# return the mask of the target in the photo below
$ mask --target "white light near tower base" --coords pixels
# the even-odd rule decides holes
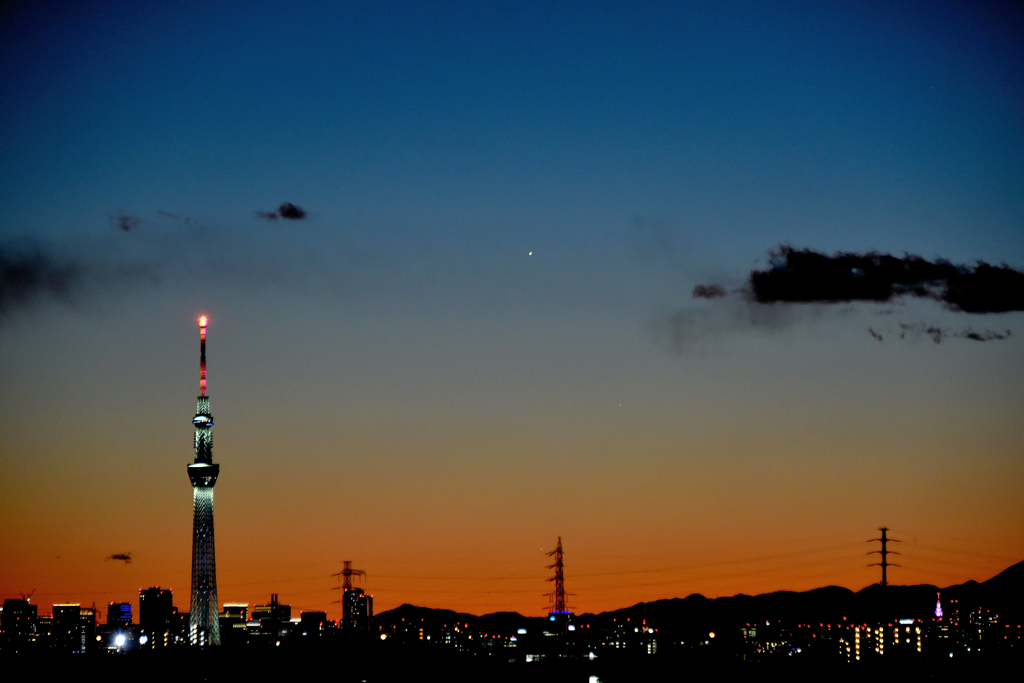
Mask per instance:
[[[123,634],[118,634],[115,639],[115,645],[119,648],[124,646],[126,639]]]

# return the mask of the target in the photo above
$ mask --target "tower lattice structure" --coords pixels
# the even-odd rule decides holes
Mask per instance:
[[[555,570],[555,576],[546,580],[554,582],[555,586],[554,591],[548,595],[552,602],[552,607],[549,611],[549,619],[558,622],[563,631],[567,626],[571,613],[566,607],[566,594],[564,586],[564,569],[561,537],[559,535],[556,549],[546,554],[555,558],[554,563],[547,568]]]
[[[219,465],[212,463],[212,436],[211,429],[214,423],[210,410],[210,403],[206,393],[206,328],[207,320],[204,315],[200,320],[200,394],[197,398],[194,445],[196,458],[187,468],[193,491],[194,508],[190,621],[190,642],[194,645],[205,646],[220,645],[214,537],[213,491],[219,472]]]

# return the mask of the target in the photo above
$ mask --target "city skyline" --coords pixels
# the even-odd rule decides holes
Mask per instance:
[[[1008,628],[1021,628],[1013,621],[1020,607],[1009,584],[1015,584],[1024,564],[1022,560],[984,581],[968,580],[962,584],[938,586],[928,584],[896,585],[888,593],[892,597],[887,602],[877,590],[884,590],[887,584],[882,580],[857,591],[841,586],[820,586],[804,591],[777,591],[755,595],[714,596],[711,601],[755,598],[773,600],[777,603],[779,599],[811,605],[823,613],[835,610],[835,597],[870,593],[866,600],[870,610],[880,609],[878,616],[891,619],[902,610],[908,610],[902,617],[920,618],[922,613],[921,588],[934,590],[935,600],[925,605],[930,616],[943,617],[942,602],[958,602],[967,589],[970,603],[962,609],[979,610],[998,618],[998,611],[992,611],[994,601],[1013,611],[1004,625]],[[174,605],[173,590],[156,586],[139,589],[137,601],[113,601],[105,605],[87,605],[81,602],[67,601],[53,604],[51,614],[39,609],[45,605],[33,601],[36,592],[22,593],[20,598],[9,598],[10,602],[30,605],[41,618],[55,616],[58,607],[82,607],[97,623],[135,625],[146,628],[142,598],[146,595],[161,603],[151,614],[170,614],[172,609],[181,616],[188,616]],[[397,621],[396,614],[408,613],[408,609],[443,617],[444,613],[460,614],[455,610],[404,603],[378,615],[373,615],[372,598],[346,578],[343,599],[333,600],[332,604],[350,603],[337,608],[339,618],[330,620],[332,628],[363,634],[375,616],[389,623]],[[624,614],[640,608],[649,609],[653,604],[679,602],[681,597],[658,599],[652,603],[639,602],[612,610],[596,613],[578,613],[552,602],[542,615],[528,615],[505,610],[492,611],[485,614],[461,613],[487,617],[516,617],[531,621],[557,621],[559,615],[566,615],[558,626],[547,626],[565,634],[565,625],[577,622],[582,617],[607,617],[611,614]],[[279,593],[272,593],[266,602],[224,602],[219,613],[221,619],[235,615],[258,612],[263,616],[274,613],[279,606],[292,616],[281,620],[298,624],[301,615],[329,615],[331,610],[321,609],[292,610],[292,604],[279,600]],[[204,644],[191,642],[192,619],[181,621],[178,644]],[[344,570],[334,575],[365,576],[364,570],[350,570],[351,561],[346,561]],[[830,596],[823,601],[800,602],[800,596],[824,595]],[[691,594],[685,598],[708,600],[707,596]],[[994,584],[980,595],[978,585]],[[560,571],[547,580],[557,580]],[[132,619],[133,614],[140,615],[138,619]],[[548,554],[557,555],[557,550]]]
[[[195,320],[205,314],[216,333],[209,393],[218,397],[217,572],[219,601],[264,604],[272,593],[299,610],[329,610],[344,560],[361,567],[377,613],[408,603],[480,614],[502,609],[544,615],[551,552],[562,537],[570,610],[597,613],[659,598],[800,590],[833,584],[857,590],[879,580],[869,542],[883,525],[902,543],[889,583],[950,585],[989,578],[1024,557],[1024,397],[1024,311],[978,312],[930,277],[877,298],[758,294],[753,287],[785,257],[849,255],[858,279],[870,254],[890,254],[902,265],[1024,268],[1024,10],[1003,4],[818,7],[797,3],[674,4],[465,3],[430,9],[417,3],[217,5],[37,2],[0,13],[0,218],[0,548],[0,598],[36,590],[36,603],[137,601],[139,587],[172,588],[179,609],[188,609],[190,520],[182,468],[192,460]]]
[[[573,615],[556,606],[547,617],[528,617],[511,611],[479,615],[407,605],[373,616],[372,605],[349,579],[364,572],[344,563],[345,615],[340,621],[329,620],[324,611],[303,611],[299,617],[273,593],[268,605],[227,604],[219,617],[224,655],[278,651],[281,663],[342,656],[348,673],[362,669],[377,679],[396,679],[395,664],[404,662],[452,672],[468,666],[512,673],[520,664],[556,659],[564,679],[566,666],[612,675],[616,672],[646,677],[669,668],[754,667],[772,662],[807,672],[807,666],[835,672],[852,665],[862,674],[884,662],[921,673],[954,666],[967,671],[1019,658],[1022,561],[983,583],[971,582],[937,591],[935,586],[885,586],[883,582],[856,592],[840,587],[825,587],[802,593],[789,592],[710,599],[695,594],[685,599],[662,600],[604,613]],[[133,654],[160,668],[171,654],[177,661],[190,661],[188,614],[173,614],[170,591],[152,588],[140,591],[139,624],[133,623],[131,603],[110,603],[105,625],[98,610],[73,604],[55,604],[53,615],[44,615],[25,599],[5,599],[2,608],[3,635],[0,646],[5,654],[27,655],[58,652],[86,655]],[[203,662],[225,661],[208,650]],[[560,575],[557,549],[554,575]]]

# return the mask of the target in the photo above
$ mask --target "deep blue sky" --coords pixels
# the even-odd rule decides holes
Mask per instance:
[[[289,200],[309,208],[329,232],[425,234],[436,240],[496,248],[537,239],[568,255],[593,240],[614,250],[636,215],[660,221],[716,250],[726,265],[744,267],[767,248],[766,237],[827,249],[916,250],[929,257],[1021,261],[1022,53],[1020,11],[984,5],[863,3],[844,9],[809,3],[629,3],[598,6],[559,3],[367,4],[238,5],[94,3],[68,8],[34,3],[8,12],[3,40],[3,232],[57,234],[106,230],[105,215],[121,210],[148,218],[155,209],[216,220],[244,232],[253,210]]]
[[[285,570],[360,558],[370,572],[413,565],[443,547],[447,561],[532,554],[560,533],[585,562],[682,563],[712,542],[721,558],[791,549],[788,529],[806,524],[806,548],[862,541],[880,524],[934,538],[993,535],[970,565],[923,559],[906,582],[975,579],[1024,551],[1021,313],[965,317],[923,300],[892,306],[758,307],[735,295],[711,302],[691,299],[693,285],[714,281],[735,289],[776,245],[1024,265],[1024,11],[1015,3],[216,3],[28,3],[3,11],[0,38],[0,248],[35,248],[82,274],[79,288],[0,311],[0,460],[4,464],[2,541],[25,557],[0,586],[12,592],[41,575],[75,600],[93,584],[187,583],[189,414],[195,389],[195,317],[210,314],[210,381],[222,478],[217,489],[224,599],[259,599],[246,593],[252,546],[277,538]],[[760,568],[729,584],[709,574],[656,589],[579,592],[583,610],[697,590],[730,592],[871,582],[861,559],[840,558],[830,569],[767,575]],[[1010,339],[981,343],[953,336],[939,345],[899,325],[1012,330]],[[79,587],[46,560],[61,550],[96,572]],[[115,478],[125,486],[126,518],[111,517],[99,495]],[[38,485],[66,503],[39,517],[23,492]],[[434,601],[476,612],[501,607],[455,591]],[[122,581],[101,557],[127,549],[139,557]],[[303,221],[260,219],[286,201],[309,212]],[[393,587],[383,602],[429,601]],[[152,540],[151,528],[178,529],[163,546]],[[296,537],[306,519],[332,520]],[[314,580],[306,608],[323,607]],[[284,502],[260,507],[274,489]]]

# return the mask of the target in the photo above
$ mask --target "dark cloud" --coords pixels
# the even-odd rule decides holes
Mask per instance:
[[[104,559],[109,560],[113,560],[122,561],[126,564],[130,564],[132,559],[131,553],[115,553]]]
[[[125,232],[129,232],[138,227],[141,223],[141,218],[121,211],[115,216],[110,216],[109,218],[111,225]]]
[[[305,210],[298,206],[289,202],[285,202],[280,205],[276,211],[271,212],[260,210],[256,212],[257,217],[270,221],[276,220],[280,218],[291,220],[301,220],[306,218],[307,214]]]
[[[943,339],[949,336],[948,332],[944,330],[939,326],[922,323],[908,324],[900,322],[899,326],[901,330],[900,335],[900,339],[904,339],[908,336],[914,337],[923,336],[929,336],[935,344],[941,343]]]
[[[983,332],[976,332],[972,330],[965,331],[962,335],[965,338],[980,341],[989,341],[1009,338],[1012,334],[1011,330],[1008,329],[1001,333],[991,330],[986,330]]]
[[[59,249],[46,242],[29,238],[0,241],[0,323],[17,309],[29,309],[49,299],[71,306],[96,300],[95,294],[130,290],[144,285],[159,286],[160,257],[151,257],[128,259],[112,240],[97,244],[78,243]]]
[[[749,291],[754,300],[765,305],[778,302],[801,303],[841,303],[857,301],[886,302],[904,296],[931,298],[945,303],[951,310],[972,313],[999,313],[1024,310],[1024,273],[1005,265],[995,267],[981,261],[974,267],[955,265],[943,260],[930,261],[909,254],[901,258],[875,252],[865,254],[841,253],[831,256],[808,249],[798,250],[785,245],[770,253],[770,269],[750,272]]]
[[[48,253],[39,243],[16,246],[0,244],[0,318],[14,308],[30,305],[40,296],[47,296],[66,301],[82,281],[83,268],[74,262],[61,260]]]
[[[305,211],[300,207],[291,203],[285,202],[278,209],[278,213],[283,219],[299,220],[304,219],[307,215]]]
[[[1002,332],[991,330],[976,331],[969,327],[957,330],[924,323],[909,324],[900,322],[900,339],[927,336],[936,344],[940,344],[946,338],[962,338],[977,341],[987,341],[1007,339],[1013,335],[1010,329]]]
[[[657,338],[667,341],[672,350],[680,352],[699,344],[725,335],[740,334],[755,331],[760,334],[773,334],[792,327],[804,317],[791,307],[765,306],[738,296],[716,298],[717,305],[712,306],[681,309],[666,317],[660,317],[652,321],[652,330]]]
[[[832,255],[783,245],[770,252],[769,268],[751,271],[744,286],[730,290],[717,283],[699,284],[692,289],[692,298],[715,300],[715,305],[683,310],[653,323],[658,336],[666,336],[674,349],[681,350],[709,336],[757,330],[771,332],[826,315],[843,315],[855,312],[855,302],[891,304],[870,312],[875,315],[888,316],[905,313],[908,298],[936,301],[952,314],[991,314],[1024,311],[1024,273],[1005,264],[994,266],[980,261],[974,266],[956,265],[941,259],[930,261],[912,254],[901,257],[871,252],[861,254],[842,252]],[[950,337],[984,342],[1009,338],[1012,331],[948,327],[933,323],[894,323],[890,325],[874,325],[867,330],[874,340],[929,338],[937,344]]]
[[[692,294],[693,298],[700,298],[711,299],[726,296],[727,292],[721,285],[715,284],[703,285],[705,284],[699,284],[694,287]]]
[[[190,222],[190,218],[187,216],[182,216],[174,213],[161,210],[157,210],[156,213],[163,216],[174,219],[183,221],[187,223]]]

